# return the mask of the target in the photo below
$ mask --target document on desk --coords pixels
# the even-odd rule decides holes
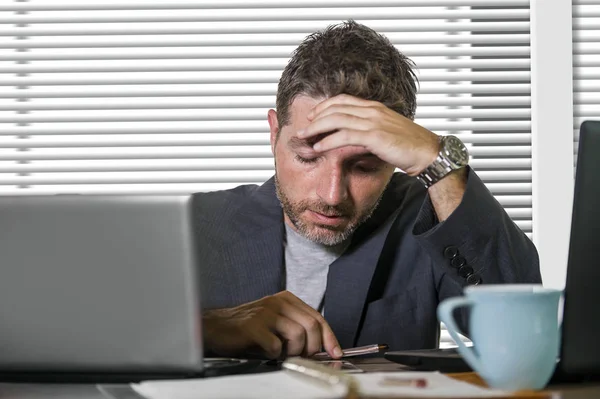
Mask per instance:
[[[148,399],[256,399],[333,399],[345,397],[344,386],[326,386],[317,384],[283,371],[276,371],[267,373],[171,381],[149,381],[130,385],[135,391]],[[501,391],[487,389],[454,379],[437,372],[380,372],[376,373],[355,374],[361,396],[371,396],[395,398],[407,397],[463,398],[505,397],[510,395]],[[418,386],[403,384],[406,380],[425,380],[425,386]]]

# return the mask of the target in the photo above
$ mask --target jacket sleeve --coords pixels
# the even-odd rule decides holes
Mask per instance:
[[[470,284],[531,283],[541,283],[541,277],[537,250],[531,241],[511,219],[473,170],[469,168],[467,175],[467,185],[461,203],[445,221],[438,223],[433,205],[428,195],[425,199],[417,216],[413,229],[414,237],[430,256],[439,302],[449,297],[461,295],[464,287]],[[468,312],[457,312],[457,321],[462,329],[467,332],[466,320]]]

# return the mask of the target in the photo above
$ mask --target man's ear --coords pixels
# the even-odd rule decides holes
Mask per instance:
[[[268,112],[268,121],[270,128],[270,142],[273,155],[275,155],[275,146],[279,132],[279,127],[278,123],[277,114],[275,110],[271,109]]]

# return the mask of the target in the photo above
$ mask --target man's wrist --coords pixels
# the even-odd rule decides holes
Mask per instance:
[[[445,221],[461,203],[466,189],[468,177],[468,167],[461,167],[463,168],[453,170],[435,184],[431,185],[428,189],[428,193],[434,208],[438,220],[441,222]]]
[[[468,164],[469,156],[467,148],[458,137],[450,135],[448,136],[439,136],[438,146],[438,150],[433,161],[415,176],[427,189],[447,177],[451,173],[455,170],[463,168]]]
[[[441,190],[445,186],[451,185],[456,187],[463,188],[463,190],[466,185],[467,179],[467,167],[461,167],[460,169],[455,169],[450,172],[442,179],[428,187],[428,191],[431,192],[435,190]]]
[[[435,162],[439,154],[440,150],[440,140],[441,136],[436,135],[437,139],[434,144],[420,150],[421,154],[422,154],[417,162],[410,168],[405,171],[409,176],[416,177],[425,171],[429,166]]]

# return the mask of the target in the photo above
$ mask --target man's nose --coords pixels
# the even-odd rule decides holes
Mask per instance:
[[[338,205],[344,202],[348,197],[348,190],[346,178],[341,168],[333,168],[335,169],[324,170],[320,177],[317,193],[323,202],[329,205]]]

